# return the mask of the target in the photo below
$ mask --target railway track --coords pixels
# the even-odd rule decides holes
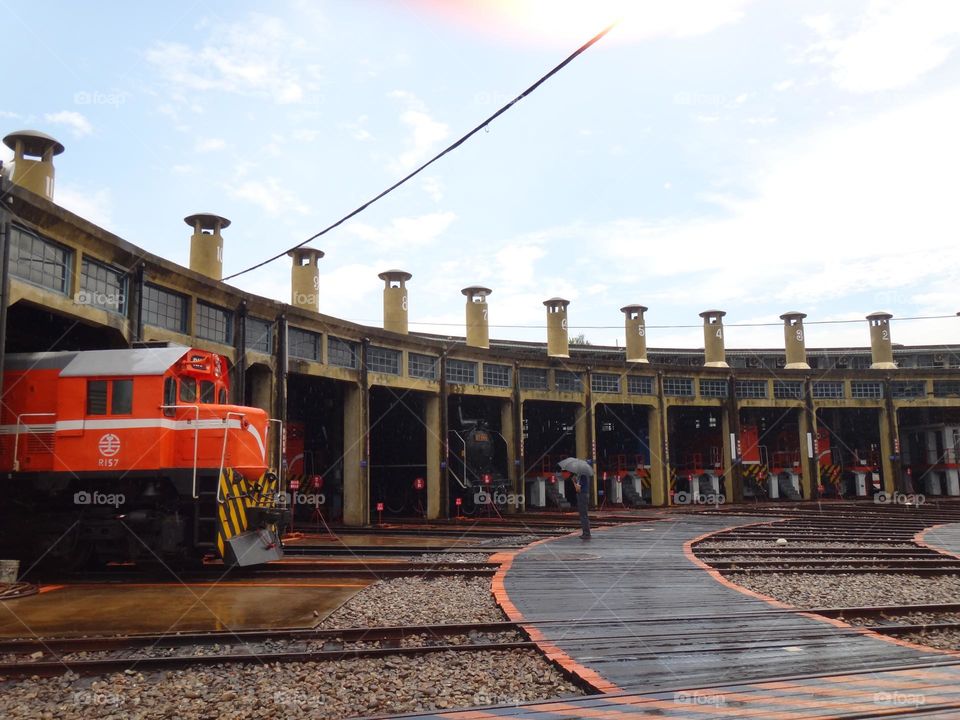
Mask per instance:
[[[537,648],[516,625],[508,622],[493,623],[424,625],[369,628],[313,629],[293,629],[120,636],[57,638],[0,641],[0,655],[9,659],[0,663],[0,677],[14,678],[58,676],[68,671],[85,676],[122,672],[145,672],[174,669],[197,665],[218,665],[228,663],[312,662],[457,651],[468,652]],[[173,652],[182,648],[189,652]]]

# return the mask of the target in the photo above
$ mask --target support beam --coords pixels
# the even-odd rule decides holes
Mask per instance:
[[[367,435],[366,400],[365,393],[360,386],[350,385],[344,388],[343,406],[344,438],[343,469],[343,521],[346,526],[364,526],[369,524],[370,511],[369,504],[369,484],[367,478],[366,455]]]
[[[819,464],[815,452],[817,432],[815,415],[810,408],[805,407],[798,410],[798,439],[800,451],[801,485],[801,494],[804,500],[813,499],[818,496],[816,489],[819,483]]]
[[[668,480],[664,458],[664,437],[663,426],[665,411],[662,407],[653,406],[648,409],[648,422],[650,465],[651,503],[655,506],[667,506],[669,497]]]
[[[427,519],[434,520],[440,518],[441,508],[441,455],[444,444],[441,440],[443,433],[441,425],[441,404],[439,395],[427,395],[424,400],[424,421],[426,428],[426,453]]]
[[[590,427],[593,415],[589,405],[577,405],[575,420],[575,437],[576,457],[584,459],[591,459],[590,440]],[[591,484],[592,488],[592,493],[591,504],[595,505],[597,501],[597,476]]]
[[[898,432],[896,411],[891,412],[888,408],[892,406],[891,402],[890,404],[880,409],[878,414],[881,457],[882,488],[886,493],[891,494],[902,488],[902,476],[898,454],[895,445],[900,443],[894,439],[898,437]]]
[[[525,492],[518,476],[517,452],[515,416],[515,402],[510,400],[501,400],[500,405],[500,416],[501,434],[505,441],[506,447],[506,475],[513,493],[518,497]],[[510,504],[507,508],[508,513],[516,513],[520,508],[520,504]]]

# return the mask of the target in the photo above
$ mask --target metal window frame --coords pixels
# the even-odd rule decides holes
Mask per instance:
[[[593,373],[591,376],[591,392],[600,393],[619,394],[621,386],[620,375],[612,373]]]
[[[322,334],[290,325],[288,328],[288,354],[292,357],[318,362],[322,362]],[[305,355],[298,352],[297,348],[304,344],[302,340],[308,337],[313,347],[313,354],[309,355]],[[300,339],[295,340],[296,335]]]
[[[198,299],[196,305],[195,328],[195,332],[198,337],[214,342],[229,345],[233,343],[233,311]],[[204,311],[211,311],[221,314],[222,318],[224,333],[219,337],[213,337],[212,334],[203,334],[203,325],[205,317],[212,318],[212,315],[204,315]]]
[[[439,358],[435,356],[411,352],[407,352],[407,373],[409,377],[431,380],[436,380],[438,375]]]
[[[477,384],[477,370],[478,363],[475,361],[448,358],[445,364],[445,379],[448,383],[457,384]]]
[[[513,367],[509,365],[484,362],[482,368],[482,375],[483,385],[494,387],[508,388],[512,387],[513,373]]]
[[[401,375],[402,363],[402,351],[392,348],[381,346],[370,345],[367,349],[367,370],[384,374],[397,375]]]
[[[141,305],[141,312],[144,324],[169,330],[183,334],[187,333],[189,299],[186,295],[153,283],[145,282],[143,286],[143,295]],[[172,327],[168,325],[150,321],[149,317],[150,311],[149,306],[152,301],[160,306],[160,298],[151,301],[147,294],[154,290],[159,296],[173,298],[181,303],[180,313],[180,322],[178,327]],[[165,314],[161,317],[158,313],[157,318],[172,318],[172,315]],[[167,302],[166,307],[172,306]]]

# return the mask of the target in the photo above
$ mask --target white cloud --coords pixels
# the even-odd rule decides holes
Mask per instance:
[[[454,212],[444,212],[430,213],[414,217],[400,217],[392,219],[386,226],[376,227],[365,223],[353,222],[346,229],[348,233],[381,252],[400,252],[415,248],[420,248],[434,244],[446,231],[456,218]]]
[[[13,111],[0,110],[0,118],[17,119],[21,117],[18,113],[12,112]]]
[[[100,227],[109,229],[113,223],[112,212],[112,195],[110,190],[106,188],[92,190],[58,182],[55,191],[54,199],[55,203]]]
[[[438,178],[431,176],[426,176],[421,182],[421,186],[425,193],[435,202],[440,202],[444,196],[442,184]]]
[[[960,181],[954,169],[960,164],[960,145],[954,138],[960,120],[960,89],[932,96],[861,122],[840,126],[768,152],[748,175],[753,181],[753,192],[742,196],[717,194],[703,198],[717,208],[713,214],[665,220],[630,217],[597,225],[553,228],[543,235],[586,250],[572,260],[591,281],[610,285],[610,293],[635,297],[638,277],[643,279],[642,304],[693,313],[711,305],[755,313],[759,304],[771,307],[771,317],[793,307],[813,315],[818,309],[861,302],[870,311],[885,308],[897,315],[916,315],[924,292],[932,290],[948,294],[960,284],[960,245],[956,241],[955,197],[960,196]],[[544,276],[541,244],[527,243],[503,250],[502,284],[526,286]],[[825,325],[822,338],[848,337]],[[944,297],[938,297],[941,308],[950,309]]]
[[[443,140],[451,134],[447,125],[434,119],[429,113],[423,103],[411,93],[397,90],[389,93],[389,97],[402,101],[407,107],[399,116],[399,121],[409,129],[409,135],[405,142],[406,148],[390,166],[391,172],[408,172],[427,159]]]
[[[309,213],[309,208],[298,197],[295,192],[283,186],[277,178],[268,177],[258,180],[247,180],[237,185],[226,186],[232,196],[248,201],[260,207],[269,214],[275,216],[289,214],[300,214],[305,215]]]
[[[75,137],[82,137],[93,133],[93,127],[89,120],[81,113],[74,111],[61,111],[54,113],[47,113],[44,117],[47,122],[66,125]]]
[[[221,138],[198,138],[195,144],[195,151],[203,153],[221,150],[226,147],[226,142]]]
[[[820,36],[820,41],[807,51],[811,60],[829,65],[835,84],[844,89],[859,94],[904,87],[943,64],[953,52],[960,37],[960,5],[953,0],[919,0],[907,3],[872,0],[857,28],[848,34],[839,34],[833,17],[823,16],[807,19],[806,23]]]
[[[289,31],[281,19],[252,12],[245,20],[219,27],[199,48],[175,42],[158,42],[146,51],[146,58],[177,92],[214,90],[245,95],[265,96],[280,104],[302,102],[306,91],[314,87],[312,80],[320,71],[314,66],[304,64],[302,57],[310,47],[306,40]]]
[[[354,122],[343,125],[353,139],[362,142],[372,140],[373,136],[365,127],[368,121],[368,115],[361,115]]]

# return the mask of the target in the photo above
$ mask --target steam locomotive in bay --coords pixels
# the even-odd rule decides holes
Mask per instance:
[[[461,407],[458,413],[458,428],[450,430],[448,468],[452,481],[451,486],[452,496],[459,499],[469,509],[479,506],[504,503],[497,501],[506,496],[510,488],[510,482],[503,471],[506,461],[506,448],[505,441],[500,433],[492,429],[485,419],[464,419]]]
[[[280,533],[289,516],[281,501],[279,477],[269,469],[268,435],[272,421],[262,409],[229,404],[229,381],[225,359],[217,354],[180,345],[129,349],[15,354],[6,356],[0,429],[0,527],[4,527],[3,550],[22,559],[48,558],[67,564],[133,560],[192,561],[215,554],[229,565],[247,566],[282,557]]]

